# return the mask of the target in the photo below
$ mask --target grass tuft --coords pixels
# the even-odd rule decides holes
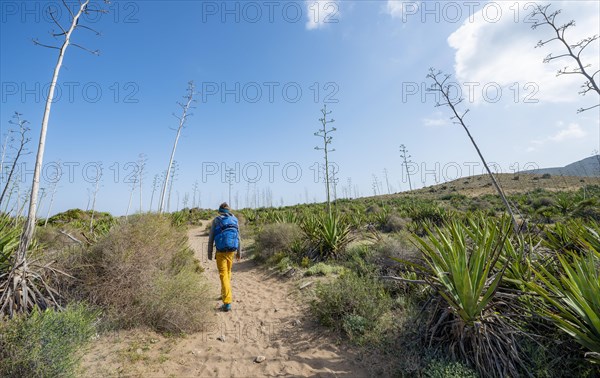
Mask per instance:
[[[34,310],[29,317],[22,315],[4,323],[0,321],[0,376],[7,377],[53,377],[74,376],[81,357],[80,351],[95,334],[96,330],[94,324],[99,314],[83,304],[75,304],[69,306],[63,311],[48,310],[44,311]]]

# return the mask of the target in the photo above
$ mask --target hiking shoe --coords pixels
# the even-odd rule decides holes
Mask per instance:
[[[231,311],[231,304],[222,304],[224,305],[220,306],[219,310],[224,312],[228,312]]]

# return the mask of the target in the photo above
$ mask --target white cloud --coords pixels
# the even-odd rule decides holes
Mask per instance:
[[[554,135],[548,138],[550,140],[555,142],[559,142],[563,141],[567,139],[577,139],[585,137],[587,134],[581,127],[578,123],[571,123],[564,129],[560,131]]]
[[[570,123],[568,126],[560,130],[554,134],[545,138],[541,139],[531,140],[531,146],[527,148],[528,153],[537,150],[544,145],[550,142],[556,143],[563,142],[567,140],[578,139],[584,138],[588,134],[579,124],[575,123]],[[559,127],[563,125],[562,122],[558,122]]]
[[[387,0],[386,7],[385,11],[393,18],[399,18],[406,22],[406,14],[413,14],[417,11],[418,7],[418,3],[414,1],[394,0]]]
[[[457,81],[461,83],[470,82],[478,83],[473,102],[477,103],[482,101],[482,87],[487,84],[503,88],[502,94],[512,101],[516,97],[521,103],[528,94],[534,100],[557,103],[561,102],[590,101],[596,99],[583,99],[578,93],[585,79],[582,75],[564,75],[556,78],[556,72],[565,66],[573,67],[575,62],[568,58],[563,58],[544,64],[543,59],[549,54],[559,55],[564,53],[564,48],[557,40],[541,48],[534,48],[539,40],[552,38],[552,31],[548,25],[543,25],[532,31],[530,14],[532,10],[532,2],[489,2],[463,22],[461,26],[448,37],[448,44],[456,50],[454,71]],[[564,1],[552,4],[552,10],[563,9],[557,18],[559,25],[572,19],[576,20],[576,27],[569,28],[566,35],[569,42],[574,43],[587,36],[593,35],[600,22],[599,10],[600,6],[598,2],[579,1]],[[600,64],[599,53],[599,40],[586,49],[582,57],[585,63],[591,64],[590,72],[595,72]],[[526,88],[527,83],[534,84]]]
[[[330,24],[335,24],[339,22],[340,14],[340,0],[305,0],[307,18],[306,27],[309,30],[314,30],[323,28]]]
[[[439,113],[434,116],[435,117],[429,118],[423,118],[422,121],[424,126],[429,127],[440,127],[449,125],[449,121],[448,118],[445,118]]]

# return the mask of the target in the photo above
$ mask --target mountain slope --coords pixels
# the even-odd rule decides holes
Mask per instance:
[[[595,155],[562,167],[546,168],[519,172],[521,173],[532,174],[546,174],[566,176],[593,177],[600,177],[600,155]]]

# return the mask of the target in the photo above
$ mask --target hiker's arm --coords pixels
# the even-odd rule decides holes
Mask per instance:
[[[211,260],[212,260],[213,256],[213,252],[214,236],[214,221],[213,221],[209,232],[208,249],[208,259]]]
[[[242,251],[242,242],[240,232],[238,232],[238,244],[237,255],[237,259],[241,259]]]

